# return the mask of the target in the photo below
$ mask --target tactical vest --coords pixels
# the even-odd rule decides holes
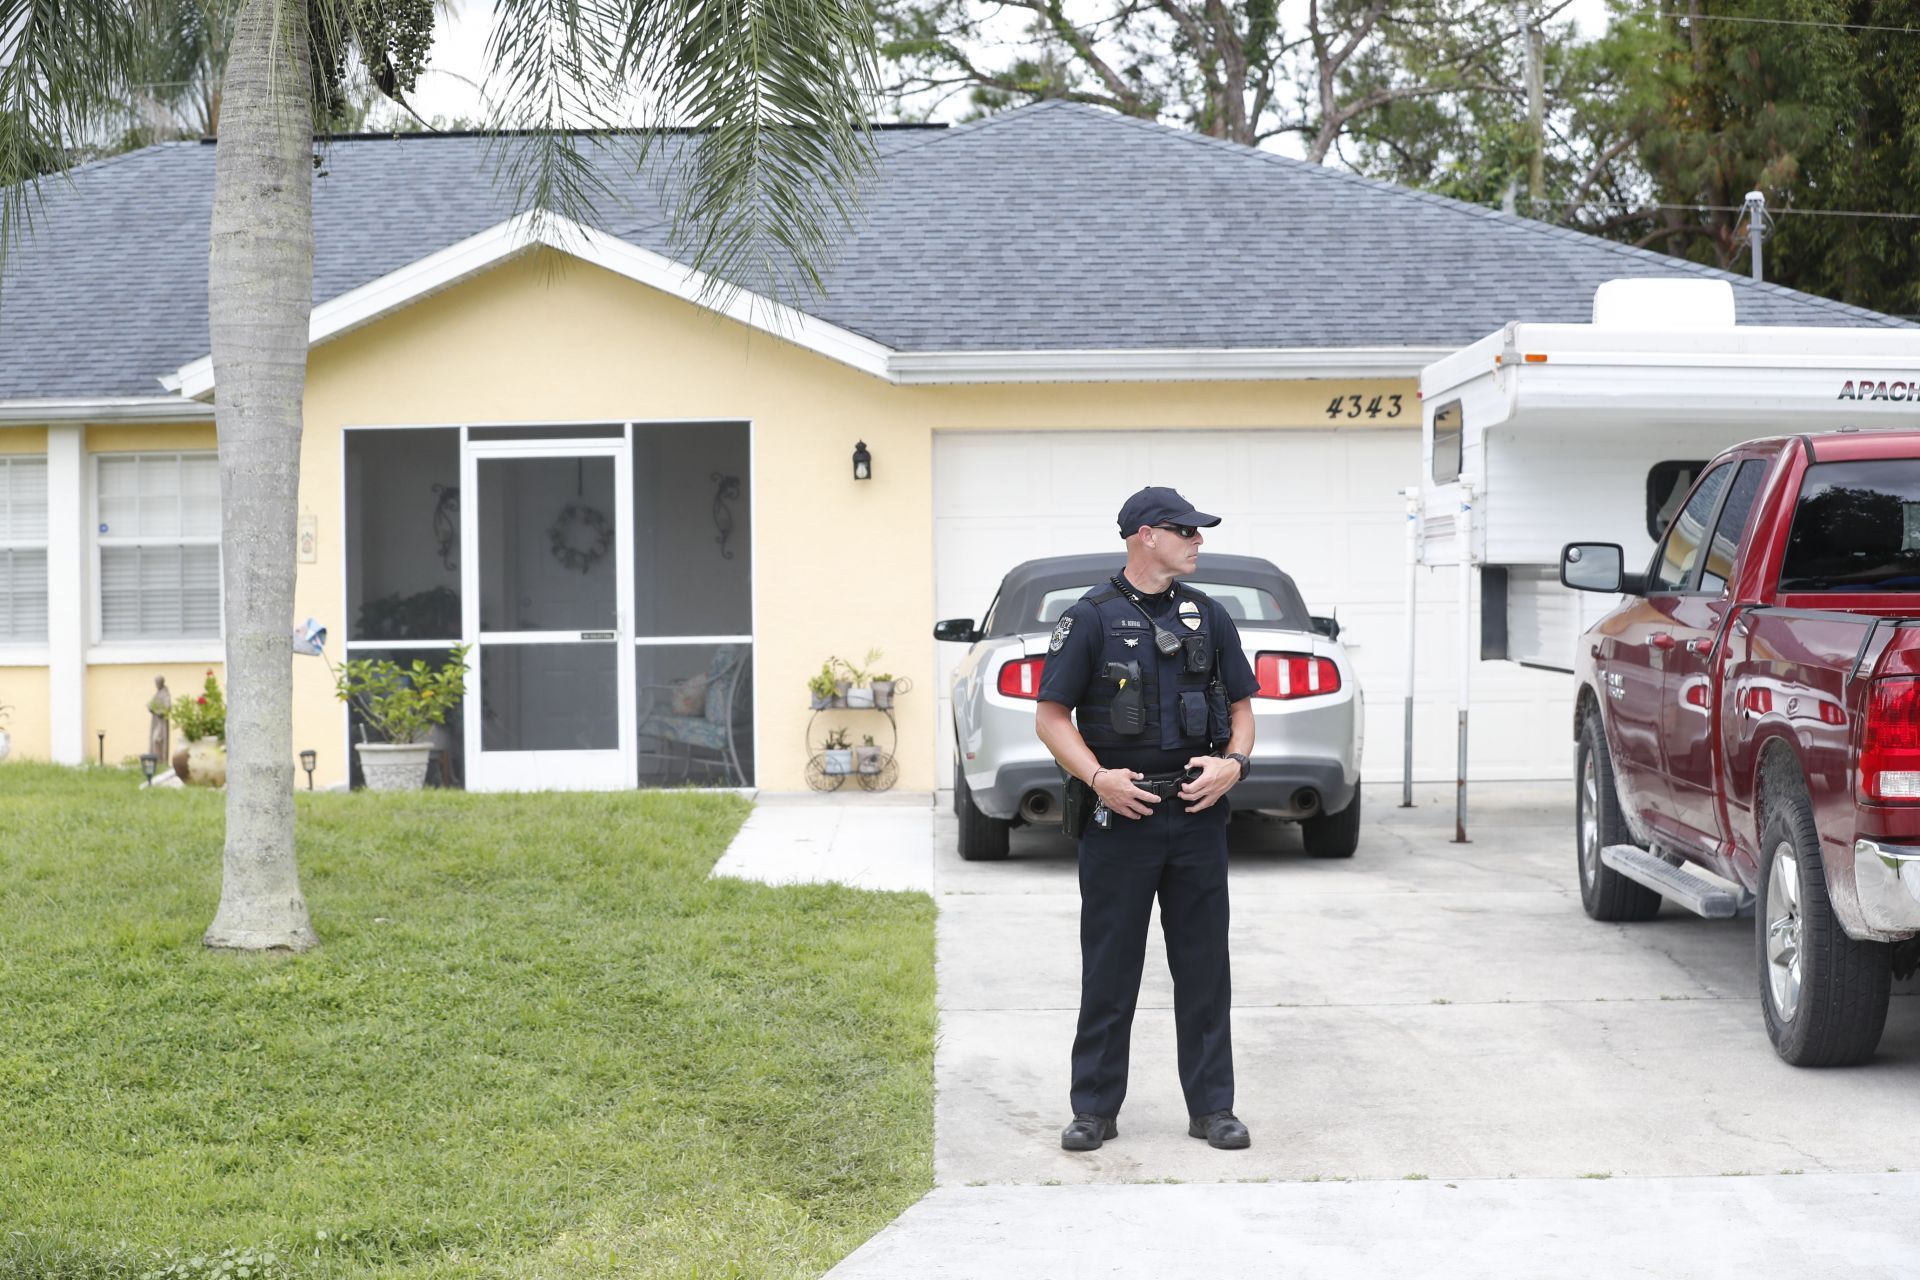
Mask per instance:
[[[1189,629],[1177,611],[1159,620],[1159,625],[1183,641],[1198,635],[1206,662],[1203,670],[1192,671],[1185,651],[1164,657],[1155,646],[1154,624],[1117,586],[1107,585],[1088,592],[1081,600],[1096,611],[1101,641],[1087,692],[1076,708],[1076,722],[1083,740],[1097,752],[1103,747],[1156,747],[1170,751],[1206,752],[1229,738],[1229,718],[1208,597],[1191,588],[1176,584],[1177,599],[1195,601],[1200,625]],[[1139,668],[1144,717],[1139,732],[1127,734],[1116,727],[1114,710],[1123,688],[1115,672],[1132,664]]]

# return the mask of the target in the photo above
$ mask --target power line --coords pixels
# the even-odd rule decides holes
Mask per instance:
[[[1672,15],[1687,22],[1704,21],[1831,29],[1835,30],[1883,32],[1920,35],[1920,27],[1899,27],[1882,25],[1837,23],[1814,20],[1805,20],[1706,14]]]
[[[1672,203],[1634,203],[1603,201],[1581,201],[1580,207],[1602,207],[1628,212],[1676,211],[1741,213],[1745,206]],[[1768,214],[1778,216],[1799,216],[1920,221],[1920,213],[1911,213],[1806,209],[1788,206],[1776,207],[1768,206]],[[1541,205],[1558,207],[1557,202],[1543,201]]]

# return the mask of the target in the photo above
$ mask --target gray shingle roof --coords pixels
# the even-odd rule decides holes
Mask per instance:
[[[1586,321],[1597,284],[1615,277],[1681,273],[1732,280],[1741,324],[1905,326],[1903,321],[1562,229],[1080,106],[1046,102],[957,129],[883,131],[879,175],[865,197],[865,216],[827,276],[828,294],[804,309],[900,351],[1465,345],[1511,320]],[[156,394],[158,377],[208,352],[205,277],[214,148],[198,143],[166,144],[91,165],[47,186],[44,218],[9,258],[0,303],[0,399]],[[335,141],[315,185],[315,301],[323,301],[505,220],[513,211],[493,186],[483,140],[455,136]],[[622,179],[627,206],[602,212],[610,231],[667,254],[666,216],[647,181]]]

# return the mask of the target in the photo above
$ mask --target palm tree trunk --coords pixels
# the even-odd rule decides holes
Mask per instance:
[[[300,888],[295,854],[291,712],[291,652],[299,459],[312,287],[312,94],[306,0],[247,0],[238,17],[225,74],[212,213],[209,306],[222,488],[229,761],[222,894],[215,918],[202,940],[211,948],[305,950],[318,944]]]

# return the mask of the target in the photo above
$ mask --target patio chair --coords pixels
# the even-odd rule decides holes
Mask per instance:
[[[750,668],[746,647],[725,644],[716,649],[706,673],[670,683],[644,685],[639,735],[682,747],[682,752],[642,752],[643,756],[682,764],[682,781],[688,777],[694,764],[723,773],[734,786],[747,785],[735,731],[735,708]]]

